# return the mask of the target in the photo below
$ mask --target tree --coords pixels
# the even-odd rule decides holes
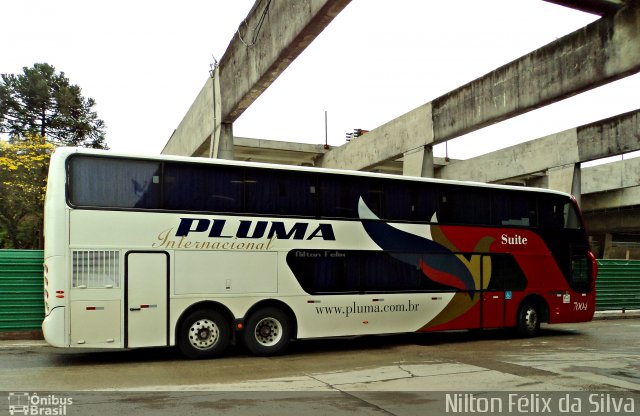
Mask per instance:
[[[28,135],[23,139],[10,142],[0,140],[0,224],[4,230],[4,242],[0,239],[0,247],[11,248],[42,248],[42,229],[43,211],[48,165],[54,146],[47,142],[44,137],[35,135]]]
[[[84,98],[81,94],[81,88],[76,85],[72,85],[63,72],[56,74],[54,67],[46,63],[36,63],[32,68],[24,67],[22,75],[2,74],[0,82],[0,132],[8,133],[12,138],[22,138],[28,135],[44,137],[55,145],[64,145],[106,149],[105,136],[105,125],[93,109],[96,101],[91,98]]]

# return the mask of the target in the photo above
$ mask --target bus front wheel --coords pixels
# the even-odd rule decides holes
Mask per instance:
[[[541,311],[535,302],[525,302],[519,309],[517,320],[517,328],[520,335],[526,337],[532,337],[538,334],[540,327]]]
[[[246,322],[245,330],[243,335],[245,344],[249,351],[255,355],[262,356],[270,356],[282,353],[287,347],[289,343],[291,335],[291,326],[289,317],[282,310],[275,308],[264,308],[253,313]]]
[[[180,330],[178,342],[179,348],[184,355],[194,359],[209,358],[220,355],[227,347],[230,341],[230,327],[227,321],[220,313],[210,310],[197,310],[186,317],[180,326]]]

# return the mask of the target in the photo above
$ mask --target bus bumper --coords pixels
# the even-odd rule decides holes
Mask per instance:
[[[42,332],[47,343],[55,347],[66,347],[65,342],[65,318],[64,307],[56,307],[50,311],[49,315],[46,316],[42,324]]]

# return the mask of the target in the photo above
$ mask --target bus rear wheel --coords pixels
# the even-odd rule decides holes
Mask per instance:
[[[291,327],[290,320],[286,313],[279,309],[270,307],[259,310],[252,314],[247,321],[243,336],[245,344],[249,351],[255,355],[262,356],[270,356],[279,354],[285,351],[290,341],[291,333]]]
[[[182,353],[189,358],[196,359],[209,358],[220,355],[228,347],[230,340],[230,327],[227,321],[220,313],[210,310],[197,310],[186,317],[181,324],[178,336],[178,346]]]
[[[517,328],[520,335],[526,337],[532,337],[538,334],[540,327],[541,314],[540,309],[535,302],[525,302],[519,309],[517,320]]]

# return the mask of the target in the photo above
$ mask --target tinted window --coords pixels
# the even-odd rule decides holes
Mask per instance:
[[[359,291],[359,274],[352,269],[358,265],[353,261],[352,252],[344,251],[339,252],[320,250],[293,250],[288,253],[287,258],[287,262],[303,289],[308,293],[314,294],[331,293],[353,293]]]
[[[384,183],[385,197],[383,210],[385,219],[392,221],[404,221],[429,222],[436,211],[437,203],[437,195],[434,185],[426,183],[414,183],[406,181],[388,181]]]
[[[497,191],[493,194],[492,201],[492,210],[493,224],[499,226],[508,226],[531,227],[537,226],[537,218],[535,194],[521,192],[501,191]]]
[[[585,255],[581,256],[577,255],[573,255],[571,261],[571,268],[570,283],[571,287],[575,290],[582,291],[588,291],[590,288],[590,283],[591,279],[590,274],[590,259]]]
[[[444,223],[472,225],[489,225],[491,222],[491,198],[488,189],[476,188],[468,186],[442,186],[439,199],[438,222]]]
[[[554,229],[581,229],[579,217],[572,202],[568,198],[557,195],[541,195],[539,202],[539,210],[540,224],[542,228],[553,230]]]
[[[312,217],[316,216],[317,187],[315,181],[315,175],[302,172],[275,171],[264,169],[246,169],[245,182],[245,206],[244,211],[249,213],[281,215],[304,216]]]
[[[527,279],[513,256],[509,254],[491,254],[491,275],[488,286],[486,290],[495,291],[502,291],[509,290],[513,291],[524,290],[527,285]]]
[[[322,175],[319,180],[319,198],[320,216],[324,217],[345,218],[359,218],[358,209],[358,203],[361,197],[371,211],[379,217],[383,218],[382,203],[384,199],[384,195],[381,181],[371,180],[367,178],[353,177],[338,175]]]
[[[129,208],[154,209],[160,208],[160,179],[161,171],[159,162],[150,161],[110,158],[101,158],[86,156],[75,156],[70,159],[69,166],[69,201],[72,205],[92,207]]]
[[[204,211],[221,212],[232,212],[242,208],[243,174],[242,169],[220,166],[214,167],[205,165],[166,163],[164,174],[164,208],[170,210]]]
[[[287,254],[287,263],[302,287],[307,293],[316,294],[344,293],[434,291],[452,291],[456,288],[440,284],[430,279],[417,267],[403,262],[399,258],[406,257],[407,253],[402,254],[377,251],[338,251],[316,250],[293,250]]]

